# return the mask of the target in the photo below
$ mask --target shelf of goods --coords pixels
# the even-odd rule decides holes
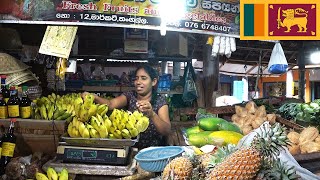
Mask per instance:
[[[22,119],[18,118],[15,124],[15,133],[17,137],[17,150],[23,152],[28,152],[32,153],[35,152],[54,153],[56,152],[56,146],[58,143],[60,136],[64,133],[65,125],[65,121],[54,121],[42,120],[26,119]],[[6,130],[10,125],[10,119],[0,119],[0,124],[4,126]]]

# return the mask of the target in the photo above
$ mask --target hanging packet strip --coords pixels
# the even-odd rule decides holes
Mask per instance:
[[[288,66],[288,64],[283,50],[280,43],[276,43],[272,51],[272,52],[268,66],[268,72],[272,74],[281,74],[287,72]]]
[[[185,69],[184,76],[184,87],[183,94],[182,98],[184,102],[188,103],[192,103],[198,96],[197,89],[196,90],[195,80],[196,78],[194,68],[193,68],[191,63],[189,61]]]

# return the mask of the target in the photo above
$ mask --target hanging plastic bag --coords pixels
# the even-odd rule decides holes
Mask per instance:
[[[188,103],[192,103],[198,96],[196,87],[195,82],[196,76],[193,68],[191,63],[188,63],[185,69],[184,76],[184,83],[185,81],[184,87],[183,94],[182,98],[184,102]]]
[[[287,72],[288,64],[283,50],[280,44],[281,43],[276,43],[272,51],[272,52],[268,66],[268,72],[272,74],[281,74]]]

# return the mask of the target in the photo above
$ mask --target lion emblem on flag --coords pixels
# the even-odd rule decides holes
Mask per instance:
[[[281,15],[281,7],[279,7],[278,12],[278,20],[277,18],[278,24],[278,29],[280,29],[280,27],[285,27],[286,29],[287,30],[283,32],[289,32],[291,31],[291,27],[297,25],[298,27],[298,31],[296,32],[307,32],[307,28],[308,18],[307,20],[308,15],[308,11],[305,10],[301,8],[291,9],[282,10],[282,16],[286,17],[284,18],[282,22],[280,17]],[[298,17],[295,16],[298,15]]]

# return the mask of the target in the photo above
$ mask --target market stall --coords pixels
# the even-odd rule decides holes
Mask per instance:
[[[107,179],[121,178],[126,179],[167,178],[171,177],[191,179],[211,178],[224,176],[228,157],[233,160],[249,152],[241,146],[245,143],[249,144],[256,132],[263,132],[265,137],[259,137],[250,145],[256,155],[252,162],[265,163],[262,159],[281,156],[281,162],[270,160],[268,166],[251,167],[255,171],[230,173],[226,175],[244,174],[251,179],[262,176],[269,177],[272,170],[280,171],[291,179],[304,178],[318,178],[310,172],[318,173],[319,169],[315,164],[320,150],[318,143],[319,133],[316,128],[303,128],[310,125],[317,126],[319,108],[315,107],[318,102],[307,104],[294,103],[288,105],[280,98],[261,99],[229,106],[214,107],[220,84],[219,73],[234,73],[245,77],[249,76],[266,75],[268,62],[275,42],[254,42],[250,47],[248,42],[238,40],[239,34],[239,1],[217,2],[214,6],[211,1],[189,1],[185,4],[161,4],[151,1],[49,1],[15,1],[0,1],[0,28],[7,37],[22,37],[14,42],[9,38],[4,38],[2,44],[10,44],[2,48],[0,73],[2,81],[0,105],[0,124],[4,127],[0,169],[1,175],[6,174],[6,179],[29,178],[43,179],[47,178],[74,179],[98,178]],[[141,135],[151,126],[149,117],[138,111],[130,111],[123,109],[109,110],[108,105],[95,103],[95,92],[108,99],[127,91],[136,89],[133,85],[135,65],[148,63],[162,73],[158,83],[158,93],[166,95],[169,102],[176,101],[175,106],[169,103],[171,126],[171,134],[165,138],[167,146],[139,149],[135,147],[141,140]],[[286,41],[283,45],[290,67],[294,66],[299,43]],[[203,62],[202,77],[195,73],[191,64],[196,59]],[[238,162],[238,167],[255,166],[245,161]],[[172,61],[172,76],[167,74],[168,61]],[[185,7],[183,12],[176,12],[177,7]],[[262,138],[271,138],[273,142],[264,142]],[[19,41],[28,42],[33,46],[26,46]],[[160,159],[162,164],[156,164],[149,164]],[[84,96],[80,96],[83,91],[92,92]],[[261,147],[269,146],[268,151],[262,151]],[[192,161],[184,155],[196,157]],[[280,136],[275,141],[270,135]],[[290,131],[284,130],[281,126],[286,126]],[[271,169],[273,164],[279,169]]]

